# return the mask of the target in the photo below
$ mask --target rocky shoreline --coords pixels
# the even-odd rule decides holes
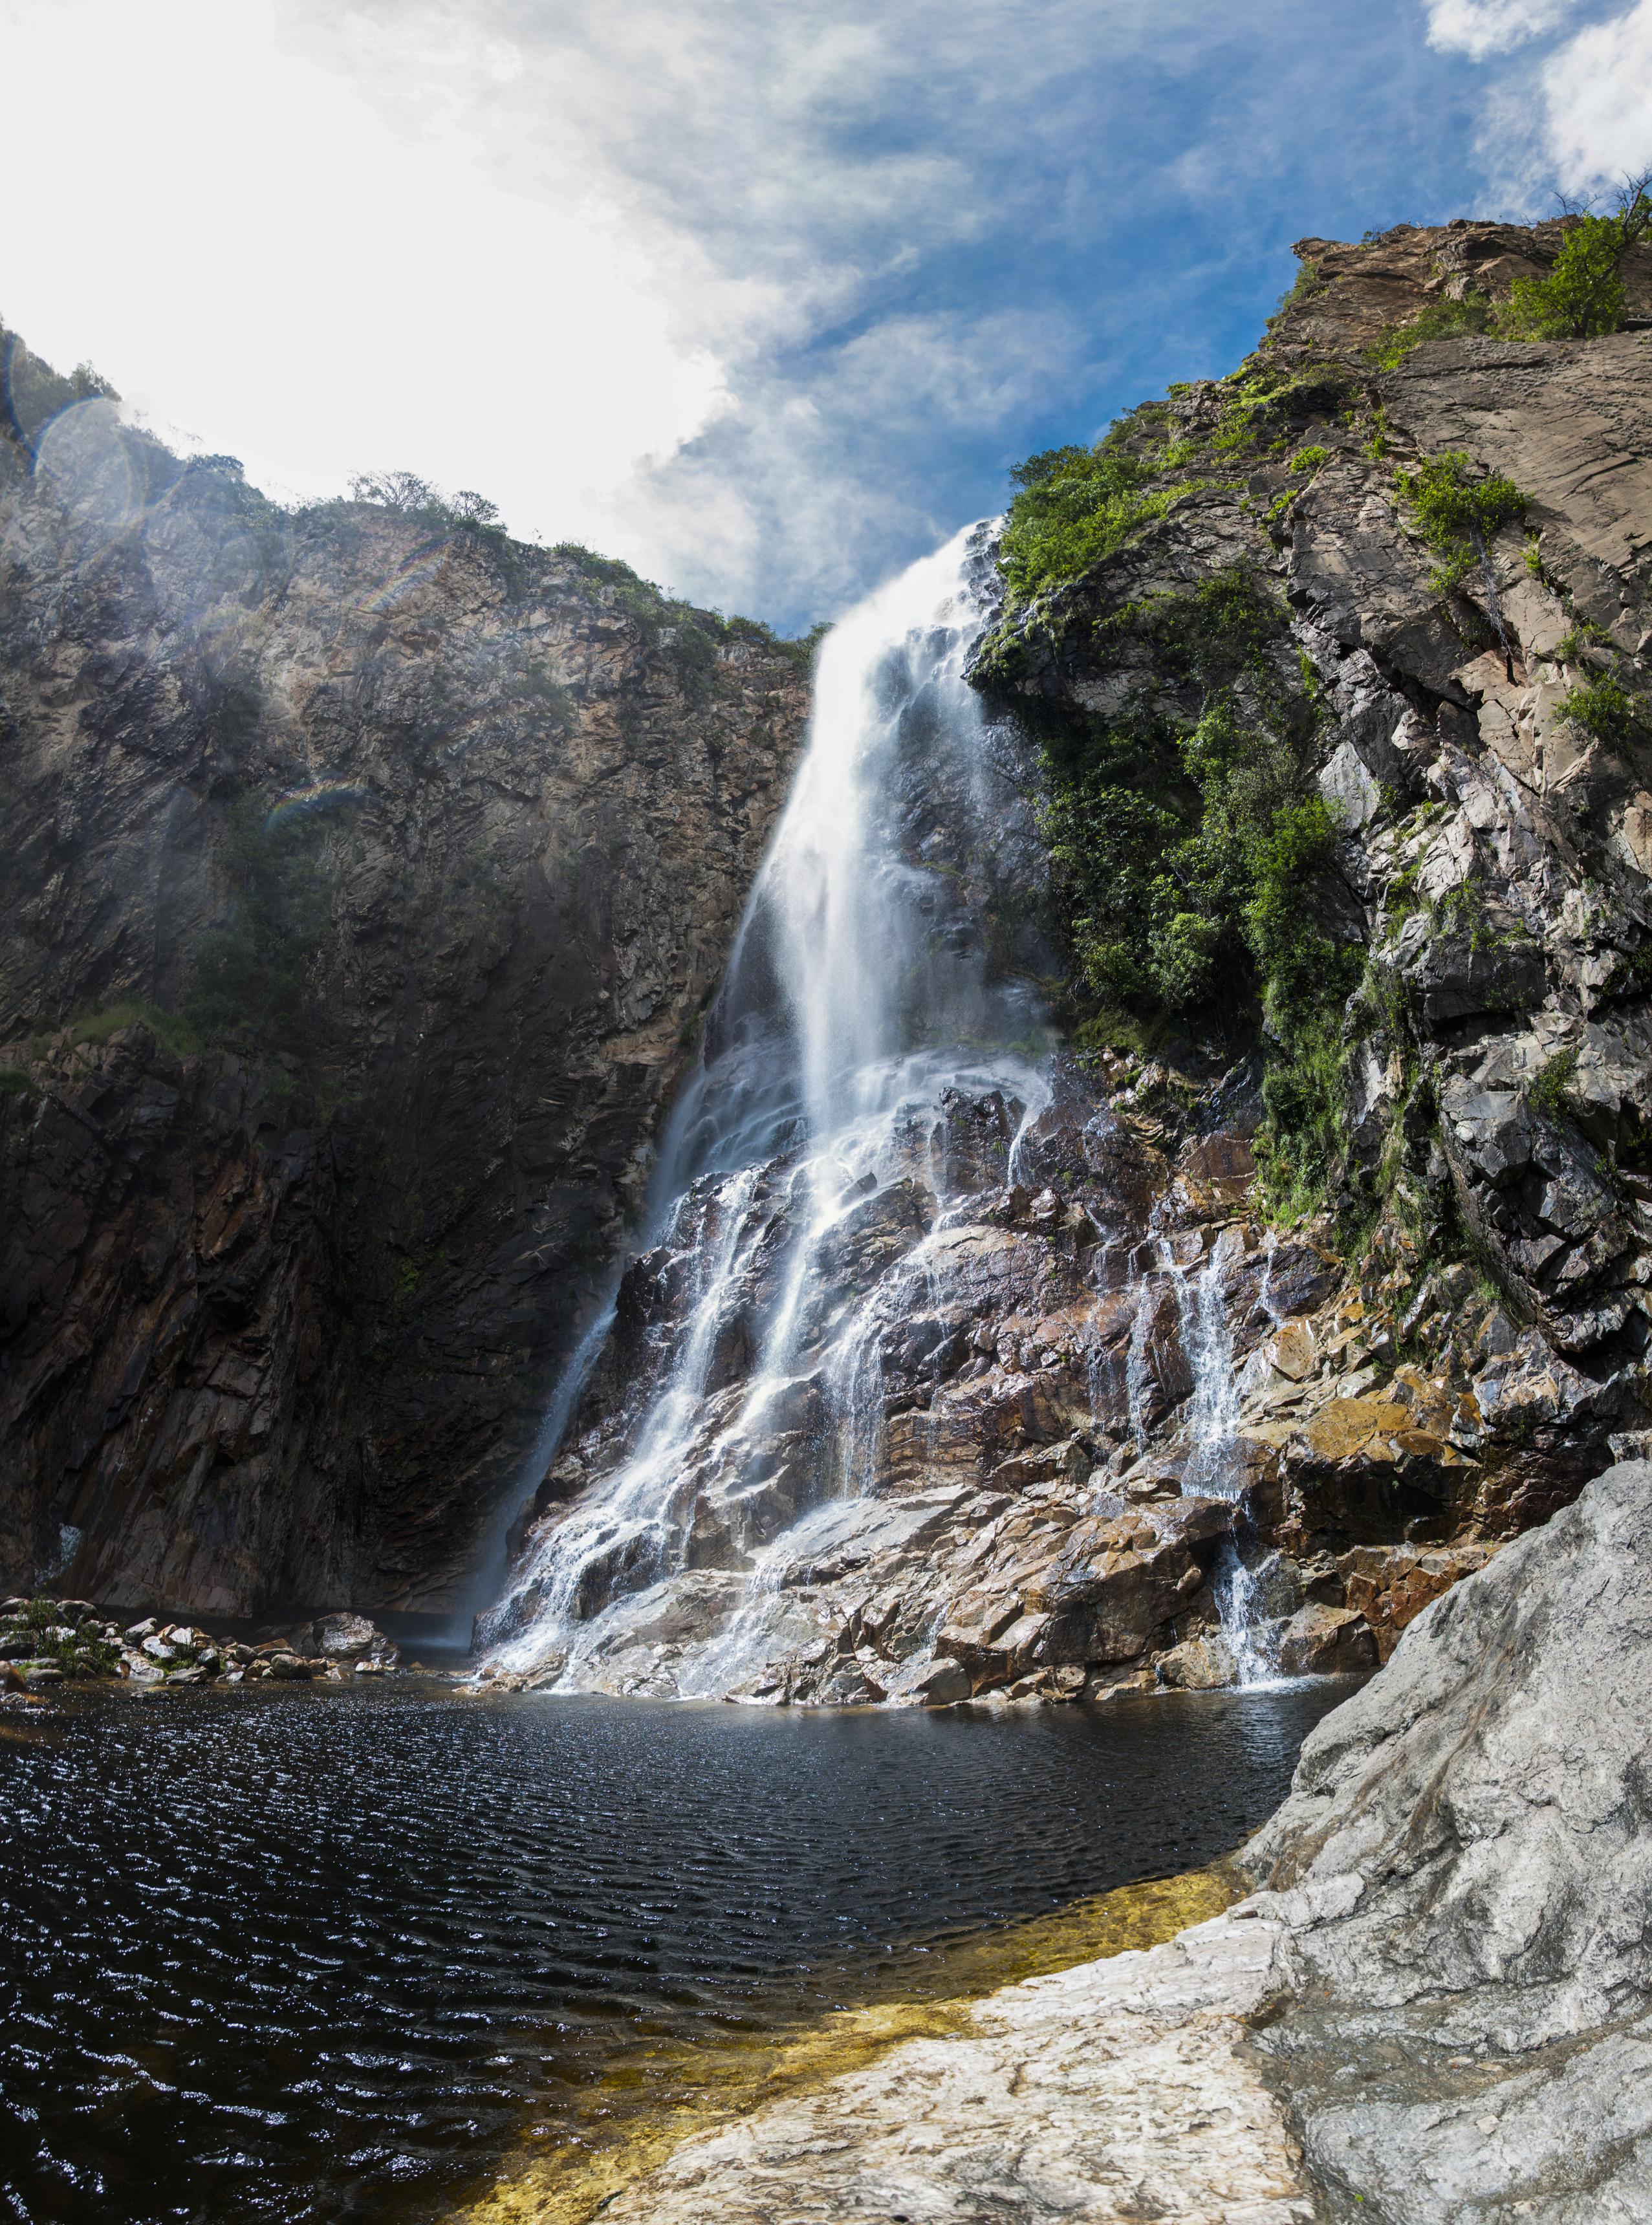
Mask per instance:
[[[264,1682],[342,1683],[351,1677],[385,1676],[402,1666],[400,1648],[367,1618],[350,1613],[326,1613],[308,1623],[270,1629],[251,1640],[217,1636],[192,1624],[149,1616],[123,1626],[89,1601],[37,1596],[0,1601],[0,1699],[39,1696],[66,1684],[95,1682],[174,1687]]]
[[[905,2042],[867,2068],[696,2138],[603,2206],[617,2225],[760,2225],[849,2215],[887,2225],[1124,2225],[1155,2217],[1217,2225],[1624,2225],[1652,2214],[1652,1832],[1643,1756],[1652,1657],[1652,1463],[1615,1466],[1547,1526],[1518,1540],[1415,1617],[1383,1670],[1307,1738],[1289,1799],[1240,1855],[1253,1894],[1165,1945],[1032,1980],[979,2000],[955,2033]]]

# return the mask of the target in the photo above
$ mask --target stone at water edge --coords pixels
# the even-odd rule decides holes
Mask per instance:
[[[1256,1898],[1259,1917],[1284,1926],[1281,1970],[1298,2004],[1263,2036],[1305,2131],[1309,2161],[1332,2187],[1361,2193],[1370,2215],[1454,2225],[1517,2216],[1532,2225],[1582,2225],[1652,2215],[1652,1793],[1644,1765],[1652,1734],[1652,1465],[1638,1461],[1610,1469],[1542,1529],[1528,1532],[1425,1608],[1404,1632],[1388,1666],[1306,1740],[1290,1797],[1243,1853],[1244,1867],[1269,1887]],[[1370,2072],[1352,2091],[1338,2070],[1357,2060]]]
[[[1377,1667],[1377,1656],[1373,1636],[1363,1615],[1354,1609],[1308,1602],[1271,1632],[1272,1652],[1280,1673],[1285,1675],[1330,1675],[1362,1672]]]
[[[345,1661],[370,1658],[385,1666],[394,1666],[400,1661],[399,1649],[370,1620],[356,1613],[339,1612],[320,1616],[313,1625],[316,1651],[324,1657]]]
[[[1203,1690],[1220,1689],[1237,1683],[1237,1663],[1225,1639],[1214,1633],[1181,1642],[1161,1657],[1156,1665],[1160,1681],[1173,1689]]]

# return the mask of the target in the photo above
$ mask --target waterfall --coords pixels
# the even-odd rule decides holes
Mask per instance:
[[[953,1203],[934,1142],[951,1097],[1003,1105],[1007,1181],[1029,1123],[1048,1101],[1047,1031],[1036,994],[989,963],[994,891],[1016,842],[1031,840],[1029,817],[964,664],[984,619],[985,529],[973,528],[876,593],[832,631],[820,650],[811,728],[791,796],[751,895],[694,1073],[663,1136],[639,1313],[639,1380],[617,1404],[612,1462],[541,1525],[482,1632],[496,1665],[579,1689],[600,1682],[603,1648],[677,1587],[655,1652],[671,1658],[673,1690],[731,1689],[785,1640],[784,1572],[831,1534],[839,1509],[870,1492],[883,1417],[879,1351],[939,1271],[931,1248]],[[863,1298],[845,1294],[842,1263],[858,1244],[899,1240],[907,1263]],[[662,1292],[659,1349],[648,1309]]]
[[[1225,1292],[1225,1271],[1241,1238],[1231,1229],[1218,1233],[1197,1272],[1190,1276],[1168,1242],[1161,1241],[1160,1257],[1174,1288],[1184,1347],[1193,1380],[1185,1425],[1193,1442],[1180,1485],[1184,1494],[1239,1499],[1242,1490],[1234,1460],[1241,1396]],[[1264,1577],[1271,1556],[1254,1568],[1246,1561],[1240,1543],[1247,1525],[1242,1516],[1239,1536],[1224,1540],[1211,1581],[1221,1631],[1243,1687],[1273,1682],[1277,1671],[1268,1645]],[[1273,1246],[1269,1237],[1263,1303],[1268,1304]]]
[[[1194,1443],[1182,1480],[1186,1494],[1228,1498],[1238,1496],[1231,1473],[1231,1455],[1237,1432],[1239,1403],[1231,1334],[1224,1294],[1224,1272],[1233,1239],[1225,1231],[1212,1246],[1197,1275],[1190,1277],[1168,1241],[1160,1241],[1160,1259],[1173,1280],[1183,1342],[1193,1383],[1186,1420]]]

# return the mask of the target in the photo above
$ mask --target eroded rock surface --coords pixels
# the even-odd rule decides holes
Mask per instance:
[[[1005,2217],[1044,2225],[1077,2219],[1096,2225],[1155,2218],[1235,2225],[1309,2225],[1315,2214],[1282,2108],[1260,2074],[1260,2058],[1244,2022],[1266,1988],[1272,1928],[1216,1921],[1149,1953],[1130,1953],[1009,1988],[982,2001],[959,2038],[907,2043],[872,2068],[682,2146],[666,2165],[604,2206],[604,2216],[649,2225],[769,2225],[849,2216],[950,2225]]]

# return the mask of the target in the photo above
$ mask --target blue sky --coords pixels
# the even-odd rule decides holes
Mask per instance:
[[[1168,380],[1230,369],[1292,277],[1291,240],[1463,213],[1529,214],[1652,158],[1652,0],[0,0],[0,55],[15,86],[13,172],[52,181],[32,225],[0,250],[0,314],[50,357],[92,359],[147,419],[183,442],[241,454],[252,478],[291,498],[339,491],[351,470],[402,468],[488,494],[523,535],[587,540],[680,592],[793,629],[834,614],[872,583],[1004,499],[1006,466],[1037,447],[1092,434]]]

